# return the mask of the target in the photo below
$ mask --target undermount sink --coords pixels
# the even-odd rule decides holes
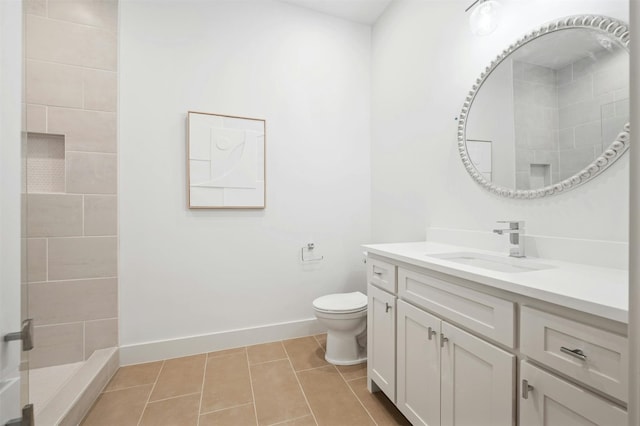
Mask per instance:
[[[499,272],[514,273],[518,273],[536,271],[555,268],[554,266],[533,262],[525,258],[519,258],[503,257],[471,252],[454,252],[450,253],[427,254],[427,256],[443,260]]]

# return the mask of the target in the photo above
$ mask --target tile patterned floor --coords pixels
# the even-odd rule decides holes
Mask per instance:
[[[370,394],[366,387],[366,364],[354,366],[333,366],[324,361],[325,334],[264,344],[120,368],[83,421],[82,426],[147,426],[225,426],[265,425],[304,426],[411,425],[382,393]]]

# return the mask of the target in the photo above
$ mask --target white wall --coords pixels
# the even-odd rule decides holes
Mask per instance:
[[[628,195],[628,155],[600,176],[584,186],[565,194],[538,200],[511,200],[492,195],[474,182],[463,167],[456,149],[456,118],[470,88],[483,69],[505,48],[522,35],[551,20],[573,14],[600,13],[628,21],[628,2],[615,0],[584,1],[580,0],[503,0],[503,20],[497,31],[486,37],[474,37],[468,27],[469,14],[463,12],[469,2],[400,0],[391,4],[373,30],[372,79],[372,207],[373,241],[378,242],[424,240],[426,227],[436,227],[489,231],[499,219],[526,220],[527,233],[536,235],[619,241],[627,241]]]
[[[360,244],[370,242],[370,28],[278,2],[261,0],[237,2],[137,1],[120,3],[120,65],[119,150],[120,290],[121,346],[312,318],[312,299],[325,293],[365,289],[365,278]],[[267,121],[267,208],[263,210],[190,210],[186,209],[185,122],[187,110],[263,118]],[[317,255],[324,255],[324,262],[304,266],[299,259],[302,245],[314,241]]]
[[[20,0],[0,1],[0,237],[0,336],[20,330],[21,312],[20,294],[21,284],[20,193],[21,187],[21,111],[22,77],[22,5]],[[5,343],[0,340],[0,425],[20,415],[20,377],[19,370],[21,345],[19,341]]]

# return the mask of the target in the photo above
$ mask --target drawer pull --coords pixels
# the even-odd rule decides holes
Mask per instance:
[[[380,271],[375,271],[374,269],[373,274],[374,274],[378,276],[380,276],[384,273]]]
[[[443,348],[445,343],[449,341],[449,339],[442,333],[441,332],[441,337],[440,344],[441,348]]]
[[[528,380],[524,379],[522,381],[522,398],[524,399],[528,399],[529,395],[529,392],[534,390],[534,387],[528,383]]]
[[[582,361],[586,361],[588,357],[584,354],[582,350],[578,349],[574,349],[572,350],[565,347],[561,347],[560,350],[564,353],[572,356],[581,360]]]
[[[432,340],[433,336],[434,336],[438,333],[436,331],[431,328],[433,327],[428,327],[428,340]]]
[[[388,311],[393,307],[387,303],[385,303],[386,307],[385,308],[385,313],[386,313],[390,312]]]

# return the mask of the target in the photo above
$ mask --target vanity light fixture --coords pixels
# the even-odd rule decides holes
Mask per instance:
[[[490,34],[497,28],[500,17],[501,4],[496,0],[476,0],[464,11],[467,12],[472,9],[473,9],[469,20],[472,33],[478,36],[484,36]]]

